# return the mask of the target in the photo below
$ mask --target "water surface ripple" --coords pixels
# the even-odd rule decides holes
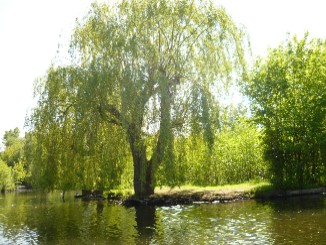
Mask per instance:
[[[73,193],[68,194],[65,202],[61,201],[58,193],[43,194],[30,192],[22,194],[10,193],[0,196],[0,244],[290,244],[326,244],[326,198],[321,196],[281,199],[267,202],[257,201],[249,201],[221,204],[179,205],[168,207],[147,207],[127,208],[110,204],[105,201],[84,202],[73,198]]]

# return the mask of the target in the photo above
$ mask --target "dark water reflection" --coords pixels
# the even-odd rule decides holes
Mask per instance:
[[[18,194],[11,193],[0,196],[0,244],[290,244],[326,244],[326,198],[322,197],[297,198],[276,200],[272,202],[265,202],[249,201],[225,204],[207,204],[183,206],[126,208],[109,204],[105,201],[101,202],[85,202],[73,199],[73,194],[67,195],[65,203],[61,201],[58,193],[45,195],[34,193]]]
[[[318,196],[314,196],[312,197],[301,197],[285,199],[282,199],[269,203],[273,211],[272,220],[272,225],[273,224],[271,232],[274,237],[275,244],[326,244],[326,199]]]
[[[156,209],[155,207],[147,206],[141,206],[139,207],[135,207],[135,215],[136,225],[140,240],[143,241],[150,240],[153,238],[155,230],[155,213]]]

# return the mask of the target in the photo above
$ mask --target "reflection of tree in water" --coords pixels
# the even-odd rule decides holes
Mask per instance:
[[[136,214],[135,218],[137,226],[137,230],[139,234],[140,237],[146,238],[150,238],[152,237],[154,233],[155,221],[155,207],[151,206],[138,206],[136,207],[135,208]]]
[[[290,243],[297,244],[324,244],[325,240],[325,216],[326,198],[322,196],[316,195],[314,196],[308,196],[284,198],[279,199],[268,202],[268,205],[272,208],[273,212],[271,221],[271,231],[275,244],[286,244]]]
[[[98,200],[97,203],[96,207],[97,213],[97,214],[102,215],[104,207],[104,202],[102,200]]]

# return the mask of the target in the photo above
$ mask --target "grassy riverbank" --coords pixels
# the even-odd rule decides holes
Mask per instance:
[[[261,193],[263,191],[267,191],[272,189],[272,185],[268,182],[246,182],[246,183],[230,185],[216,186],[208,186],[204,187],[200,186],[186,185],[172,188],[170,187],[159,187],[155,188],[155,193],[149,197],[141,200],[133,196],[133,192],[130,190],[116,191],[114,196],[118,196],[124,205],[130,206],[139,205],[164,205],[187,204],[202,202],[226,202],[238,200],[242,200],[254,198],[257,193]]]
[[[272,185],[268,182],[264,181],[266,182],[247,182],[239,184],[224,185],[218,186],[206,186],[204,187],[200,186],[186,185],[178,187],[171,188],[169,187],[156,188],[154,193],[159,195],[162,194],[178,194],[187,193],[191,194],[202,193],[208,193],[223,194],[228,195],[234,193],[248,193],[253,194],[258,190],[266,189],[271,189]]]
[[[276,190],[270,182],[264,182],[248,182],[240,184],[217,186],[209,186],[203,187],[190,185],[186,185],[172,188],[168,187],[156,188],[154,194],[149,197],[142,199],[140,199],[134,196],[131,190],[127,190],[116,192],[117,201],[126,206],[149,205],[155,205],[159,206],[166,205],[202,203],[221,203],[251,199],[270,199],[293,196],[320,194],[325,194],[326,190],[324,187],[294,190]]]
[[[271,184],[268,182],[245,182],[247,183],[229,185],[217,186],[208,186],[204,187],[200,186],[186,185],[178,187],[172,188],[166,187],[160,188],[156,188],[154,196],[162,197],[166,196],[195,197],[195,199],[199,199],[203,201],[226,200],[224,201],[230,200],[247,198],[251,198],[255,196],[256,192],[260,192],[263,190],[268,190],[272,188]]]

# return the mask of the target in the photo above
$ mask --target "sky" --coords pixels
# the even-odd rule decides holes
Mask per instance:
[[[80,18],[86,14],[93,0],[0,0],[0,133],[0,140],[3,136],[5,131],[18,127],[22,135],[28,129],[24,127],[25,118],[35,103],[33,96],[33,84],[36,79],[45,75],[53,60],[57,57],[58,44],[68,44],[76,18]],[[288,33],[302,37],[305,31],[309,31],[311,37],[326,38],[326,17],[325,10],[326,0],[215,0],[217,4],[223,6],[237,24],[242,25],[246,28],[250,38],[252,51],[254,56],[262,56],[266,55],[268,48],[275,48],[286,39]]]

